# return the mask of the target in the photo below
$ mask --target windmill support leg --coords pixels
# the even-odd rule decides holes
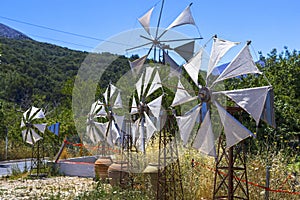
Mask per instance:
[[[249,194],[247,177],[246,166],[246,160],[244,144],[243,142],[230,148],[226,148],[225,139],[224,133],[219,137],[218,152],[218,156],[216,160],[216,167],[214,183],[213,199],[226,199],[230,200],[237,199],[249,200]]]
[[[184,199],[183,189],[182,184],[182,180],[180,167],[179,156],[178,152],[176,139],[175,134],[176,133],[175,128],[172,124],[173,119],[172,116],[168,116],[167,121],[164,128],[160,131],[159,138],[159,149],[158,168],[158,172],[157,177],[158,175],[157,188],[157,194],[156,199],[171,200],[177,199],[180,200]]]

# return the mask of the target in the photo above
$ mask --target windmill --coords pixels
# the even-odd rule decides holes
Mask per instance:
[[[106,89],[103,95],[104,99],[104,102],[98,100],[92,104],[87,120],[87,125],[86,129],[87,135],[90,139],[92,143],[96,143],[99,145],[102,141],[102,154],[105,155],[106,153],[106,142],[109,146],[113,147],[117,141],[121,139],[120,133],[123,125],[124,116],[119,116],[114,113],[113,110],[114,109],[122,108],[122,102],[120,92],[117,87],[110,83]],[[99,120],[103,122],[98,121],[99,118],[103,118]]]
[[[249,137],[255,135],[250,131],[235,118],[230,114],[234,108],[238,107],[250,114],[258,125],[264,110],[264,107],[268,94],[272,89],[272,85],[257,87],[232,90],[219,90],[220,86],[224,80],[249,74],[262,74],[255,64],[251,55],[249,48],[250,42],[247,43],[230,63],[226,65],[224,69],[216,66],[228,50],[237,45],[238,43],[220,39],[214,36],[205,79],[205,85],[200,85],[198,81],[198,76],[203,60],[204,48],[200,49],[199,52],[184,65],[185,70],[198,88],[197,95],[193,98],[184,87],[179,80],[177,90],[173,101],[172,106],[183,105],[188,102],[197,99],[198,103],[188,112],[182,116],[176,117],[183,144],[186,145],[192,140],[192,146],[201,152],[210,156],[216,157],[217,163],[224,157],[228,158],[231,162],[228,167],[230,176],[228,186],[228,195],[233,198],[234,192],[237,188],[234,187],[242,187],[240,182],[233,186],[233,157],[238,158],[233,155],[232,147]],[[216,139],[221,138],[221,133],[216,131],[211,117],[214,110],[217,111],[218,118],[223,128],[226,139],[226,145],[224,148],[224,143],[218,145],[224,149],[224,153],[226,154],[226,149],[230,149],[230,155],[221,155],[219,149],[217,154],[215,146]],[[223,96],[231,100],[236,105],[231,109],[227,108],[220,104]],[[191,139],[191,134],[194,126],[200,117],[201,124],[195,137]],[[220,187],[215,187],[214,198],[218,198],[217,193]],[[246,185],[246,189],[242,188],[247,199],[249,196]],[[243,168],[242,176],[246,177],[246,168]],[[224,183],[227,176],[220,182]]]
[[[97,118],[106,114],[103,103],[99,100],[98,100],[92,104],[91,107],[89,114],[88,114],[86,131],[87,135],[93,144],[101,145],[100,144],[100,142],[103,142],[105,137],[103,134],[105,131],[105,127],[102,126],[97,120]]]
[[[150,21],[154,7],[149,10],[141,17],[138,20],[146,32],[147,35],[141,35],[140,37],[145,40],[145,43],[126,50],[130,51],[141,48],[149,48],[147,54],[129,63],[132,71],[135,74],[140,74],[143,68],[143,65],[150,54],[153,50],[153,61],[170,67],[170,72],[167,78],[175,76],[179,77],[181,74],[181,68],[174,59],[169,54],[169,52],[175,53],[175,56],[185,62],[191,58],[194,53],[195,41],[203,38],[201,37],[187,38],[182,35],[178,36],[172,30],[176,27],[187,25],[192,25],[197,27],[194,20],[190,9],[193,3],[189,4],[167,28],[160,28],[161,21],[164,4],[165,1],[163,0],[160,9],[157,25],[152,30],[150,27]],[[158,171],[157,198],[171,199],[176,198],[183,198],[182,184],[181,179],[179,160],[175,135],[177,131],[173,130],[174,126],[173,125],[174,118],[169,110],[159,115],[159,113],[155,116],[160,125],[159,140]],[[136,102],[134,96],[131,113],[139,113],[139,120],[137,120],[135,124],[141,124],[142,128],[146,122],[147,131],[145,140],[143,127],[140,131],[140,136],[138,139],[138,144],[142,144],[141,150],[145,152],[145,144],[155,130],[156,130],[148,118],[147,113],[149,106],[149,102],[146,107],[145,100],[143,94],[145,87],[145,83],[142,91],[142,85],[143,76],[147,77],[148,69],[146,68],[136,86],[138,93],[138,105],[135,105]],[[154,102],[157,100],[158,105],[160,105],[162,97],[158,97]],[[159,54],[157,60],[157,49]],[[200,35],[198,28],[197,28],[199,35]],[[159,81],[157,85],[161,84]],[[136,107],[140,109],[133,109]]]
[[[159,119],[161,108],[162,99],[163,95],[161,95],[153,100],[150,99],[150,96],[157,90],[162,88],[160,77],[157,69],[154,76],[152,79],[152,75],[156,68],[151,67],[147,67],[144,74],[144,71],[141,76],[135,85],[137,93],[137,100],[133,94],[131,110],[130,114],[137,117],[133,125],[133,130],[132,134],[134,134],[132,137],[134,141],[132,142],[136,145],[137,149],[145,154],[146,150],[145,146],[152,136],[157,129],[149,115],[151,114],[156,118],[154,119]],[[152,81],[150,83],[151,77]],[[139,132],[139,136],[137,135]]]
[[[35,175],[39,176],[43,174],[41,174],[41,169],[45,169],[43,146],[42,142],[43,140],[43,135],[47,126],[46,123],[38,123],[38,120],[41,119],[45,118],[45,115],[42,109],[32,106],[32,107],[25,111],[23,114],[20,127],[22,131],[22,137],[24,141],[32,146],[31,170],[30,173],[32,173],[34,168],[35,169],[37,174]]]
[[[168,33],[173,29],[177,27],[189,24],[196,26],[190,8],[192,3],[183,10],[178,16],[168,27],[164,29],[160,28],[160,24],[164,5],[164,0],[162,2],[162,3],[157,24],[155,28],[151,29],[150,24],[152,13],[155,7],[153,7],[149,10],[141,17],[138,20],[148,35],[140,35],[140,37],[144,39],[146,43],[127,49],[127,51],[130,51],[142,48],[150,48],[147,54],[129,63],[133,72],[138,74],[141,70],[144,63],[149,55],[153,50],[154,57],[154,61],[156,61],[156,57],[157,51],[162,52],[163,60],[161,60],[161,55],[159,55],[159,62],[166,64],[168,63],[171,67],[172,73],[176,73],[176,71],[179,71],[179,67],[175,61],[168,55],[168,51],[173,51],[185,60],[187,60],[193,56],[195,40],[202,39],[202,37],[188,38],[176,35],[176,38],[169,39]]]
[[[114,109],[123,108],[122,104],[121,93],[118,89],[117,87],[110,83],[108,87],[106,89],[103,95],[104,97],[104,101],[103,108],[104,108],[100,114],[100,117],[106,118],[107,122],[103,123],[100,123],[100,125],[105,127],[105,132],[103,133],[106,139],[106,141],[112,148],[116,142],[121,139],[121,135],[120,134],[123,126],[124,116],[120,116],[114,113],[113,111]],[[117,93],[117,95],[113,102],[113,98],[116,93]]]

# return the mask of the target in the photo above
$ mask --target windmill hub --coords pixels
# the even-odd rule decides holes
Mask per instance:
[[[154,45],[158,45],[160,42],[156,39],[154,39],[153,42]]]
[[[208,88],[207,87],[203,87],[199,90],[198,97],[202,102],[209,102],[211,98],[210,92]]]
[[[32,125],[30,124],[32,123],[26,122],[25,125],[26,128],[31,128]]]
[[[90,115],[87,121],[87,125],[94,125],[95,124],[93,119]]]

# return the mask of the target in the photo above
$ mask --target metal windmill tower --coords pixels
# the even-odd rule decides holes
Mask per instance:
[[[39,119],[41,119],[45,118],[44,112],[41,108],[37,108],[33,106],[24,112],[22,118],[21,123],[22,137],[24,141],[25,142],[31,145],[32,145],[32,156],[31,161],[30,174],[37,177],[44,176],[45,174],[45,163],[44,156],[43,135],[44,134],[46,127],[46,123],[38,123]]]

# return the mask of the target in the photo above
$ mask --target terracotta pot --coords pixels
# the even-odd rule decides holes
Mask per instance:
[[[126,184],[124,180],[129,176],[127,164],[128,163],[124,162],[120,161],[122,162],[115,162],[110,165],[108,169],[108,173],[109,181],[112,186],[118,186],[125,187]]]
[[[109,167],[112,163],[112,159],[109,157],[99,157],[101,158],[97,159],[94,165],[95,165],[95,178],[98,179],[104,179],[108,178],[108,174],[107,172]]]

